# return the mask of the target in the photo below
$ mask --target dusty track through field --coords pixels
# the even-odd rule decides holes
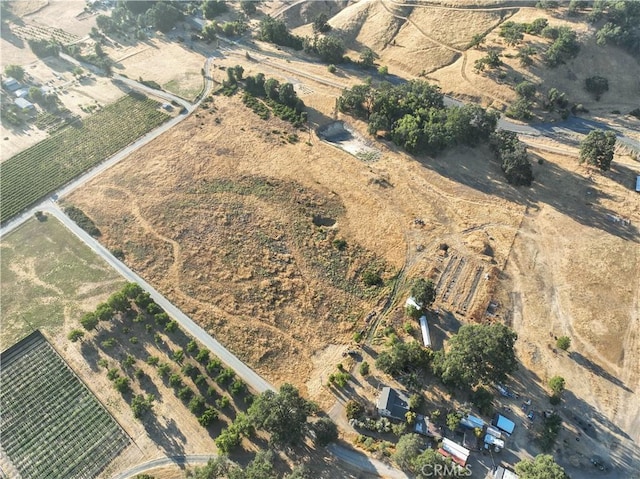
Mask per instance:
[[[468,83],[470,87],[482,97],[487,97],[494,101],[504,105],[508,105],[505,101],[477,88],[474,84],[468,77],[466,72],[467,60],[467,54],[465,50],[462,50],[442,42],[429,35],[410,18],[394,13],[384,2],[388,0],[378,0],[385,10],[394,17],[401,19],[410,24],[423,36],[431,42],[441,47],[453,52],[457,55],[451,63],[455,63],[462,55],[461,74],[462,78]],[[431,5],[409,4],[404,4],[392,1],[391,3],[397,6],[405,7],[407,6],[425,8],[436,8]],[[488,11],[513,10],[513,8],[508,8],[500,7],[496,9],[471,9],[474,11]],[[469,11],[470,9],[445,8],[447,9]],[[441,65],[439,69],[444,68],[450,64]]]

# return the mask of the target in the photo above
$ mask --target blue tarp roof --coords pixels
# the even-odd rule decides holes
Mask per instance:
[[[514,431],[515,427],[515,423],[507,418],[499,414],[497,416],[495,425],[500,429],[510,434]]]

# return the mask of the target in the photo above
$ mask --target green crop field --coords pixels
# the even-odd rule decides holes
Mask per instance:
[[[79,477],[95,477],[129,444],[130,439],[115,420],[40,333],[36,331],[0,355],[2,366],[0,373],[2,388],[0,395],[0,432],[2,436],[2,446],[13,465],[24,479],[53,479]]]
[[[66,127],[48,138],[19,153],[0,165],[0,222],[4,222],[46,195],[51,193],[88,169],[106,159],[167,120],[169,116],[158,109],[159,103],[142,95],[136,94],[129,94],[98,112],[82,120],[79,124]]]

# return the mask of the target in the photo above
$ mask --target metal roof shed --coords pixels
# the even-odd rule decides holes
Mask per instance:
[[[499,414],[498,414],[495,420],[495,426],[508,434],[512,434],[515,428],[515,423],[509,419]]]

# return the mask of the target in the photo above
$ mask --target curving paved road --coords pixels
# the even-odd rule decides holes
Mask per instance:
[[[181,466],[206,464],[208,460],[217,457],[214,455],[188,455],[184,456],[174,456],[159,458],[143,463],[113,476],[111,479],[127,479],[146,472],[155,468],[164,466],[177,465]]]

